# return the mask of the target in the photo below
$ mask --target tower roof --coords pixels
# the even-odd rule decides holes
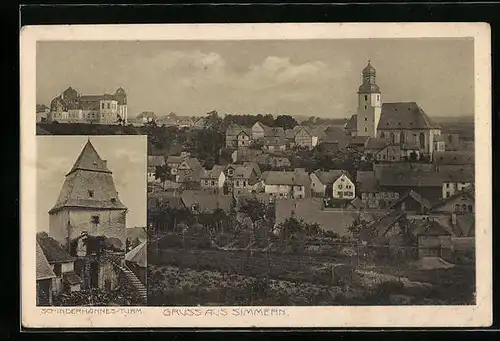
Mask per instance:
[[[89,140],[86,144],[69,173],[67,174],[63,185],[56,203],[49,213],[50,214],[67,207],[73,208],[96,209],[119,210],[125,210],[128,208],[119,200],[112,174]]]
[[[376,74],[376,70],[375,69],[371,64],[369,59],[367,66],[362,70],[363,75],[374,75]]]
[[[103,161],[92,144],[89,139],[85,145],[70,171],[67,176],[78,169],[83,170],[88,170],[98,172],[112,173],[107,167],[106,163]]]

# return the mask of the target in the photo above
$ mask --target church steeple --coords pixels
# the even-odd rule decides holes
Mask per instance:
[[[380,89],[376,83],[376,72],[375,68],[371,65],[371,63],[369,59],[367,65],[362,71],[362,84],[359,88],[358,93],[380,93]]]
[[[380,90],[376,82],[376,71],[369,60],[367,65],[362,71],[362,83],[358,90],[358,105],[356,122],[357,120],[357,136],[364,136],[377,137],[377,128],[381,113],[381,95]]]

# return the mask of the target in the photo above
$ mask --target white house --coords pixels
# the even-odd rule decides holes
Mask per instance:
[[[220,191],[223,187],[226,180],[226,177],[224,173],[224,166],[214,165],[212,169],[210,170],[203,169],[200,178],[200,184],[203,189],[208,190]]]
[[[329,170],[327,171],[317,170],[310,174],[311,184],[311,192],[313,196],[318,196],[322,197],[326,195],[332,195],[333,187],[332,189],[333,184],[340,176],[344,174],[344,171],[340,170]]]
[[[442,197],[446,198],[450,197],[456,193],[465,189],[469,187],[474,184],[475,179],[474,178],[474,172],[467,170],[462,171],[451,171],[444,173],[443,179],[444,179],[442,187]]]
[[[334,181],[332,186],[333,190],[332,197],[335,199],[355,199],[355,185],[345,173],[343,173]]]
[[[264,189],[265,193],[270,194],[276,198],[284,199],[285,198],[301,199],[308,196],[311,181],[308,174],[302,171],[271,171],[263,173],[262,177],[264,184]]]

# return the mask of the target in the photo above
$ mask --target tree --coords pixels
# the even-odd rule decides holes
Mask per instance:
[[[255,198],[244,198],[240,203],[239,207],[239,211],[244,213],[251,220],[252,224],[252,239],[254,239],[257,228],[257,223],[261,221],[267,221],[268,206],[264,202],[260,201]]]
[[[166,180],[169,180],[171,176],[171,171],[170,167],[166,164],[165,164],[161,166],[157,166],[155,172],[155,179],[158,179],[162,181],[162,185],[164,189],[165,185]]]
[[[278,115],[274,122],[274,126],[278,127],[282,127],[286,130],[287,129],[292,129],[299,124],[298,123],[292,116],[288,115]]]
[[[358,215],[354,220],[351,225],[347,227],[347,229],[351,234],[354,239],[358,239],[361,231],[362,231],[367,228],[370,224],[370,222],[366,220],[360,215]]]

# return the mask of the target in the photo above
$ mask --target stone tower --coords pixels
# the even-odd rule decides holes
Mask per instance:
[[[357,136],[364,136],[377,137],[377,128],[381,114],[381,95],[380,90],[376,82],[376,71],[369,61],[367,65],[362,72],[362,83],[358,90],[357,124]]]
[[[70,171],[68,172],[56,203],[49,212],[49,235],[64,245],[69,248],[69,242],[81,236],[83,232],[92,236],[101,236],[119,239],[125,247],[125,235],[127,207],[120,200],[114,182],[112,173],[107,167],[107,161],[101,158],[90,141],[88,140]]]

